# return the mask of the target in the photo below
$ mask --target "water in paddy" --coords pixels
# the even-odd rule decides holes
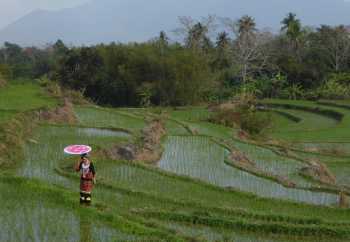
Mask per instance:
[[[266,172],[285,177],[292,181],[299,186],[308,187],[312,186],[314,184],[310,181],[305,179],[298,174],[300,169],[306,166],[302,162],[292,159],[278,155],[269,149],[257,146],[236,141],[231,141],[233,146],[238,149],[242,152],[250,159],[255,162],[258,168]]]
[[[71,144],[85,144],[93,146],[106,145],[114,141],[126,139],[130,135],[124,132],[101,129],[83,128],[66,127],[42,126],[37,129],[31,143],[27,143],[24,150],[25,155],[25,159],[21,167],[18,171],[18,175],[33,178],[39,178],[44,180],[47,182],[63,185],[68,185],[72,183],[72,180],[60,176],[54,171],[60,161],[68,157],[72,157],[72,161],[79,158],[65,155],[63,151],[63,148]]]
[[[350,164],[348,163],[329,163],[328,166],[331,171],[336,177],[337,184],[341,185],[345,185],[349,187],[350,187]]]
[[[320,205],[333,205],[337,203],[338,199],[337,195],[321,192],[314,192],[303,190],[286,188],[279,184],[269,180],[257,177],[246,172],[241,171],[225,164],[224,161],[228,151],[213,142],[208,138],[204,137],[180,137],[174,136],[168,138],[165,144],[165,149],[163,156],[158,164],[161,169],[179,174],[201,179],[202,180],[221,187],[230,187],[245,191],[254,193],[260,196],[273,198],[286,199]]]
[[[123,241],[133,241],[138,239],[135,236],[121,232],[113,228],[97,222],[87,223],[81,220],[79,216],[75,214],[73,209],[65,208],[57,208],[56,204],[52,205],[45,203],[45,198],[41,199],[34,199],[29,195],[25,197],[17,197],[13,199],[3,200],[8,197],[24,193],[15,191],[17,186],[6,187],[0,183],[0,192],[2,195],[7,192],[9,196],[0,196],[0,203],[4,209],[0,209],[0,242],[5,241],[105,241],[114,241],[117,239]],[[17,175],[29,178],[33,178],[41,180],[50,184],[55,184],[67,187],[69,190],[78,192],[79,188],[79,182],[59,175],[55,171],[60,161],[68,157],[63,151],[64,147],[70,144],[88,144],[94,146],[103,145],[107,145],[113,141],[125,140],[129,135],[123,132],[99,129],[47,126],[42,126],[37,129],[33,138],[26,145],[24,151],[25,158],[17,172]],[[72,163],[79,158],[77,157],[72,157]],[[110,202],[109,194],[105,194]],[[60,233],[56,230],[60,227]]]
[[[34,199],[33,202],[27,202],[29,199],[15,199],[19,204],[11,202],[5,204],[3,195],[0,200],[3,209],[0,208],[0,242],[5,241],[116,241],[133,241],[139,239],[134,236],[129,234],[125,234],[115,229],[99,223],[93,223],[87,224],[81,221],[80,216],[74,213],[74,210],[69,208],[58,208],[49,204],[46,204],[44,200]],[[78,182],[58,175],[54,170],[58,165],[59,161],[68,157],[63,153],[63,149],[67,144],[78,143],[89,144],[95,146],[108,144],[113,141],[126,138],[119,135],[114,136],[109,133],[101,132],[94,130],[95,135],[91,135],[91,130],[69,127],[42,126],[37,129],[32,141],[25,146],[25,159],[21,168],[18,169],[18,175],[30,178],[36,178],[51,184],[57,184],[66,186],[76,192],[79,188]],[[209,157],[213,162],[218,157],[224,157],[225,150],[218,151],[214,148],[212,153],[208,147],[215,147],[210,143],[203,147],[206,149],[197,151],[196,147],[191,146],[183,151],[188,152],[192,160],[201,153],[201,159],[205,160]],[[110,201],[121,203],[127,203],[126,198],[120,197],[116,192],[115,194],[103,192],[97,187],[95,196],[104,201]],[[57,227],[60,227],[64,234],[57,234]],[[52,224],[53,218],[55,218],[55,226],[51,227],[47,226]],[[3,189],[0,182],[0,193],[4,195]],[[5,189],[17,194],[19,193],[11,190],[13,186],[9,188]],[[218,180],[215,173],[210,179]],[[237,240],[240,241],[260,241],[255,239],[249,240]],[[201,146],[207,144],[203,142],[199,144]],[[280,241],[272,239],[268,241]],[[91,231],[87,235],[86,231]],[[183,147],[179,146],[177,147],[183,149]]]
[[[209,242],[213,241],[224,241],[247,242],[257,242],[255,241],[264,242],[272,242],[270,241],[279,242],[275,238],[274,240],[258,238],[255,234],[246,235],[248,234],[239,233],[222,229],[221,230],[199,225],[191,226],[186,226],[186,224],[177,223],[173,222],[163,222],[163,225],[171,229],[182,232],[181,233],[199,240],[204,240]]]
[[[185,224],[175,222],[159,221],[157,222],[160,223],[164,226],[170,229],[178,231],[187,236],[195,238],[200,241],[216,242],[220,241],[233,242],[297,242],[301,241],[306,242],[314,242],[316,238],[304,238],[300,239],[300,237],[286,236],[280,236],[276,235],[272,236],[268,236],[258,235],[253,233],[249,233],[237,232],[230,229],[225,229],[213,228],[201,225],[195,225],[189,226]],[[329,242],[329,239],[324,239],[318,238],[317,241],[320,242]],[[339,242],[342,240],[332,240],[332,242]]]
[[[126,234],[96,221],[92,221],[86,217],[83,218],[70,207],[57,206],[57,203],[52,203],[46,194],[41,194],[37,192],[33,195],[31,190],[27,190],[19,185],[17,186],[10,184],[0,182],[0,201],[1,205],[0,210],[0,242],[24,241],[29,242],[35,242],[39,241],[44,242],[57,242],[61,241],[74,242],[80,241],[84,242],[103,241],[115,241],[115,237],[125,241],[135,240],[134,236]]]
[[[49,207],[39,201],[30,201],[32,202],[36,202],[36,204],[29,204],[28,201],[24,201],[20,204],[12,205],[8,205],[6,210],[2,209],[0,211],[0,222],[1,226],[0,231],[0,241],[75,241],[79,241],[79,220],[71,211],[57,208]],[[59,233],[57,230],[59,227]]]
[[[122,131],[116,131],[108,129],[89,128],[77,128],[78,136],[84,136],[84,135],[88,137],[130,137],[130,134],[127,133]]]

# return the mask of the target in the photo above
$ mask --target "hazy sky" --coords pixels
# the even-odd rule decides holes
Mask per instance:
[[[349,24],[347,11],[350,9],[350,0],[273,0],[260,0],[264,2],[263,6],[274,6],[276,11],[268,12],[268,14],[276,15],[282,8],[284,13],[291,11],[298,13],[301,19],[311,23],[317,22],[321,24],[323,20],[330,23],[337,22]],[[73,7],[80,4],[91,1],[92,0],[0,0],[0,29],[11,23],[32,11],[36,9],[58,10],[59,9]],[[216,1],[214,0],[187,0],[190,1]],[[130,0],[113,0],[127,3]],[[232,3],[230,7],[234,13],[234,3]],[[145,5],[153,0],[144,0]],[[252,13],[259,18],[260,13]],[[233,0],[231,1],[244,2],[245,0]],[[196,8],[191,11],[196,13]],[[138,11],[142,10],[141,6]],[[283,16],[279,16],[280,19]]]
[[[90,1],[88,0],[0,0],[0,28],[1,28],[9,24],[28,13],[36,9],[45,9],[54,10],[63,8],[72,7]]]

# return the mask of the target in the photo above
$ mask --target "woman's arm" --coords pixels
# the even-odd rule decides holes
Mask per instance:
[[[91,161],[90,166],[90,168],[93,175],[95,178],[96,173],[95,168],[93,163]]]
[[[74,168],[76,172],[79,172],[81,168],[81,163],[83,162],[79,161],[75,164]]]
[[[93,174],[93,183],[96,184],[96,173],[95,168],[92,162],[90,165],[92,176]]]

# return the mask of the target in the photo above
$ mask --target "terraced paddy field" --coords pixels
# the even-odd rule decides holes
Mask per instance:
[[[19,155],[12,166],[3,166],[0,175],[0,241],[202,241],[281,242],[304,241],[350,241],[350,208],[340,208],[340,191],[348,194],[350,164],[348,147],[350,143],[347,129],[349,110],[344,106],[307,102],[298,102],[266,99],[265,103],[274,103],[269,108],[274,109],[274,126],[266,142],[250,140],[239,140],[236,136],[237,130],[210,123],[206,120],[211,115],[206,107],[192,107],[173,109],[114,109],[97,107],[93,105],[75,106],[73,110],[77,120],[75,124],[62,123],[58,124],[49,123],[41,119],[32,119],[36,124],[30,133],[21,135],[24,144],[14,147]],[[59,105],[60,101],[49,97],[35,84],[17,84],[8,88],[9,92],[0,91],[0,96],[6,92],[6,104],[0,103],[0,143],[8,145],[17,132],[8,128],[16,119],[17,115]],[[152,118],[162,118],[167,133],[161,139],[162,153],[160,159],[152,162],[130,161],[111,157],[105,153],[114,147],[137,143]],[[92,159],[97,169],[97,182],[93,195],[93,204],[88,207],[79,205],[79,175],[74,173],[72,168],[77,158],[63,154],[63,148],[70,144],[86,144],[93,147]],[[302,175],[300,171],[310,165],[310,160],[320,162],[328,167],[336,179],[335,184],[326,184]],[[244,170],[234,165],[230,159],[230,152],[234,147],[256,164],[255,171]],[[285,186],[275,177],[282,177],[294,183],[294,187]],[[26,101],[21,104],[17,99],[22,92]],[[30,106],[25,104],[35,99]]]

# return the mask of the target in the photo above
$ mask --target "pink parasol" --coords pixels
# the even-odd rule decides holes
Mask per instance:
[[[65,148],[64,147],[64,151],[66,154],[77,155],[87,154],[87,153],[91,152],[92,148],[90,146],[84,145],[71,145],[69,146]]]

